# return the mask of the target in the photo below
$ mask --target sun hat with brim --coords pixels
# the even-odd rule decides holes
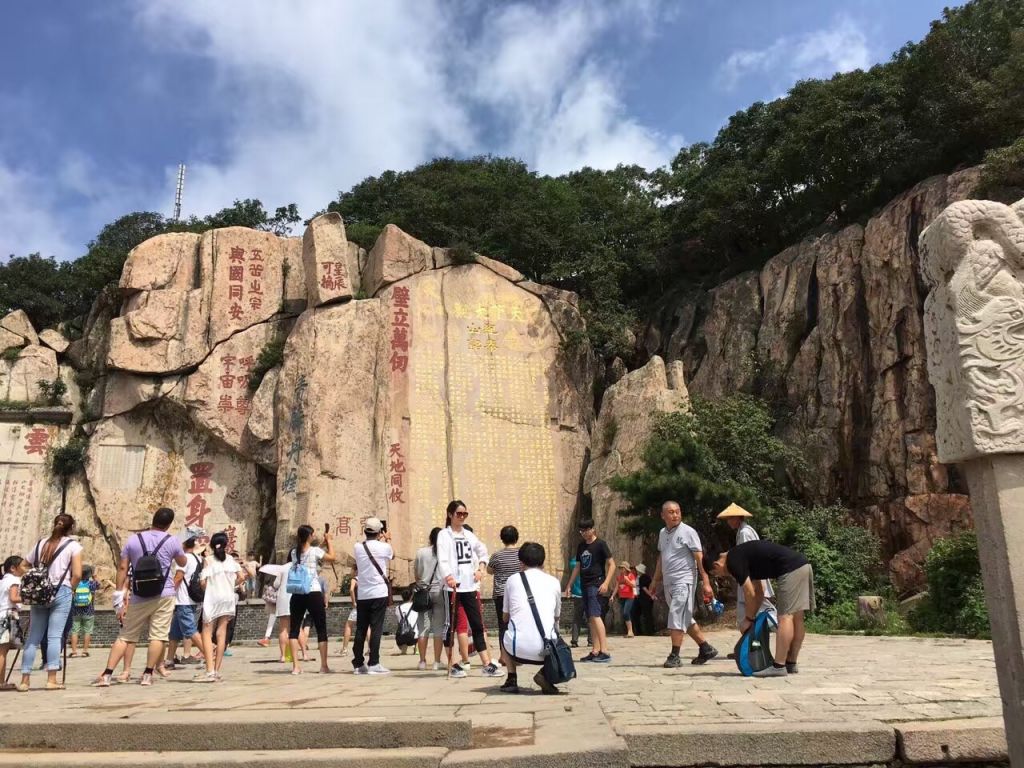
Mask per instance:
[[[751,513],[734,503],[732,503],[724,510],[718,514],[717,519],[723,519],[733,517],[750,518],[754,516]]]
[[[647,569],[645,565],[641,563],[635,566],[635,570],[642,575],[646,574]]]

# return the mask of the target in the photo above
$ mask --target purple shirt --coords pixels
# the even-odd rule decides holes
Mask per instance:
[[[141,537],[145,542],[146,549],[151,555],[163,538],[168,537],[167,541],[162,545],[156,555],[166,576],[164,588],[160,597],[173,597],[177,594],[173,584],[173,577],[170,566],[173,559],[177,556],[185,556],[181,543],[176,536],[158,530],[149,530],[141,533]],[[139,534],[132,534],[127,541],[121,551],[121,558],[127,558],[132,569],[143,555],[143,550],[139,540]],[[131,601],[147,599],[132,594]]]

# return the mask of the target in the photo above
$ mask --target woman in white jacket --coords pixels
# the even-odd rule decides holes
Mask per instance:
[[[482,675],[495,678],[502,674],[500,668],[493,663],[487,649],[479,591],[479,583],[485,571],[488,560],[487,548],[472,532],[465,529],[465,523],[469,513],[461,500],[452,500],[446,510],[446,527],[438,534],[437,543],[438,573],[442,584],[445,607],[444,645],[447,651],[451,677],[466,677],[467,673],[459,664],[451,665],[457,607],[461,605],[466,615],[473,641],[483,664]]]

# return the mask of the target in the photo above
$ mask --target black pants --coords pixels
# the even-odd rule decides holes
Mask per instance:
[[[355,636],[353,646],[353,667],[359,669],[364,663],[364,646],[368,629],[372,630],[369,646],[369,666],[374,666],[380,663],[379,654],[388,601],[386,597],[357,600],[357,615]]]
[[[475,648],[478,653],[487,649],[485,632],[482,615],[482,609],[479,592],[458,592],[445,590],[446,603],[444,647],[452,647],[454,643],[455,630],[457,618],[457,609],[460,604],[465,613]]]
[[[503,618],[503,612],[504,596],[496,596],[493,598],[499,631],[498,636],[499,649],[504,652],[503,637],[508,627],[508,623]]]
[[[589,624],[585,615],[584,607],[582,597],[572,597],[573,615],[571,629],[571,640],[573,644],[578,643],[581,629],[585,628],[588,636],[588,643],[590,633]]]
[[[312,620],[317,633],[317,639],[319,643],[327,643],[328,636],[327,632],[326,611],[323,592],[318,591],[305,594],[292,594],[290,602],[290,620],[289,635],[290,639],[298,639],[304,618],[308,612]]]
[[[634,606],[634,623],[635,633],[641,635],[654,635],[653,602],[649,599],[642,600],[638,598]]]

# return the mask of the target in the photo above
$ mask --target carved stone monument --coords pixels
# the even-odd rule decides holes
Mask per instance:
[[[936,392],[938,453],[941,462],[961,464],[968,481],[977,531],[1011,763],[1024,767],[1024,648],[1024,411],[1024,200],[1012,207],[989,201],[964,201],[951,204],[920,236],[922,272],[930,290],[924,305],[929,378]]]

